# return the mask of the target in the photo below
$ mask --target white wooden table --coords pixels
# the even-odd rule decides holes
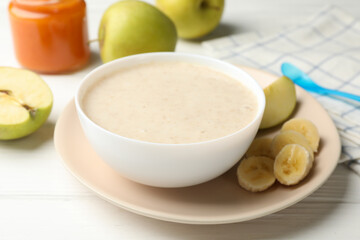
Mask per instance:
[[[62,110],[72,97],[79,82],[84,75],[100,63],[97,44],[92,44],[93,53],[91,63],[87,68],[73,74],[63,75],[49,75],[43,76],[53,91],[55,100],[53,110],[49,119],[43,127],[31,136],[17,141],[0,142],[0,240],[21,239],[190,239],[360,239],[360,177],[342,166],[338,166],[328,181],[316,192],[302,201],[280,212],[258,219],[241,223],[210,226],[204,226],[170,223],[139,216],[109,204],[96,196],[73,177],[63,166],[55,150],[52,138],[55,124]],[[206,39],[247,31],[270,29],[277,30],[284,26],[298,23],[327,4],[337,3],[356,17],[360,18],[360,0],[354,0],[324,0],[226,0],[226,6],[221,26]],[[8,1],[2,0],[0,4],[0,66],[19,66],[14,56],[7,12]],[[87,0],[90,37],[96,38],[98,25],[103,11],[115,0]],[[202,53],[199,41],[189,42],[179,41],[176,51]]]

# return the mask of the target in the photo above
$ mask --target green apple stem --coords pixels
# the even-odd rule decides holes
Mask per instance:
[[[0,98],[1,96],[2,95],[9,98],[13,101],[15,102],[27,110],[31,116],[31,117],[35,117],[36,109],[32,107],[27,104],[26,104],[20,99],[16,98],[13,94],[11,90],[6,90],[0,89]]]
[[[98,39],[91,39],[93,40],[88,40],[87,44],[90,44],[94,42],[98,42],[100,40]]]

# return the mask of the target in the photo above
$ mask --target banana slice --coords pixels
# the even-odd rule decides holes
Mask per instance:
[[[258,156],[252,156],[254,157],[245,158],[241,161],[237,169],[237,176],[240,186],[249,191],[254,192],[264,191],[274,184],[275,178],[273,169],[274,165],[274,160],[270,158],[266,157]]]
[[[309,153],[312,161],[313,161],[314,157],[313,151],[305,137],[300,133],[296,131],[292,130],[281,131],[278,135],[277,134],[274,138],[271,145],[271,149],[273,157],[275,158],[285,145],[290,144],[298,144],[304,147]]]
[[[310,153],[307,149],[302,146],[298,144],[289,144],[284,146],[277,156],[274,163],[274,174],[276,178],[281,184],[288,185],[293,185],[298,183],[307,176],[313,164]]]
[[[260,137],[262,138],[258,138],[254,139],[254,140],[245,154],[246,157],[257,156],[263,156],[267,157],[272,158],[271,147],[272,139],[267,137]]]
[[[284,123],[281,129],[281,131],[293,130],[303,134],[309,143],[311,147],[314,152],[317,152],[319,144],[320,139],[318,130],[314,124],[310,121],[306,119],[296,118],[294,118]]]

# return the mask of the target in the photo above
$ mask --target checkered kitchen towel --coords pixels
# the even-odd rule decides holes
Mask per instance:
[[[280,33],[269,35],[259,32],[245,33],[203,42],[203,47],[209,55],[234,63],[242,64],[265,70],[281,76],[280,66],[284,62],[290,62],[306,72],[313,80],[323,86],[360,95],[360,21],[354,18],[335,6],[325,8],[306,22],[294,27],[288,28]],[[342,142],[342,154],[339,162],[343,162],[360,175],[360,102],[353,101],[312,94],[323,106],[328,112],[337,126]]]

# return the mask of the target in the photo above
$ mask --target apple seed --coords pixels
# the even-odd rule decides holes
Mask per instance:
[[[37,110],[27,104],[23,103],[24,102],[20,99],[16,98],[13,94],[11,90],[8,90],[0,89],[0,96],[3,95],[4,95],[9,98],[13,101],[15,102],[27,110],[31,116],[31,117],[35,117],[36,111]]]

